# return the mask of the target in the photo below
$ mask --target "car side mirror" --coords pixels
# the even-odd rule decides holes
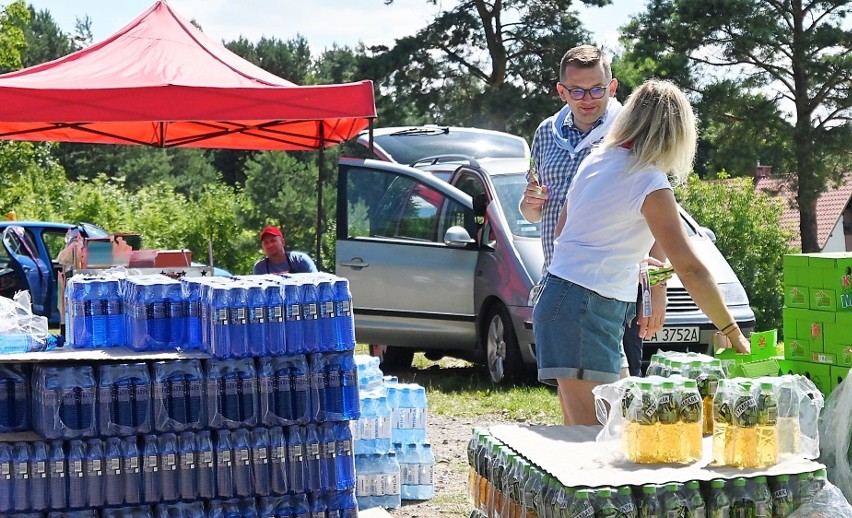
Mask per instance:
[[[459,248],[464,248],[471,244],[475,244],[475,241],[464,227],[458,226],[453,226],[446,230],[444,237],[444,244],[450,247]]]
[[[714,232],[710,229],[706,227],[701,227],[702,232],[709,238],[711,242],[715,243],[716,241],[716,236]]]

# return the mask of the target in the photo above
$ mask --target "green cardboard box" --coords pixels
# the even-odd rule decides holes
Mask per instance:
[[[847,376],[851,368],[843,367],[833,366],[830,368],[831,382],[831,389],[834,390]]]
[[[778,355],[776,347],[777,345],[777,330],[764,331],[766,332],[752,333],[750,336],[751,354],[739,354],[732,348],[723,349],[715,352],[715,357],[724,360],[732,360],[737,364],[746,362],[750,362],[772,358]]]
[[[800,362],[798,365],[799,374],[803,375],[812,381],[821,392],[825,395],[829,394],[831,390],[831,377],[830,370],[832,366],[806,362]]]
[[[779,367],[779,371],[780,375],[793,374],[798,374],[797,366],[798,362],[786,359],[778,359],[777,362]]]
[[[837,296],[835,290],[827,288],[810,288],[810,309],[818,311],[831,312],[833,313],[837,311]]]
[[[785,306],[789,308],[796,308],[809,309],[810,301],[810,292],[808,287],[795,285],[793,286],[785,286]]]
[[[730,369],[728,375],[732,378],[740,377],[753,378],[758,378],[766,376],[778,376],[780,369],[777,359],[773,358],[761,360],[737,363]]]
[[[837,344],[826,350],[825,352],[835,355],[836,359],[835,365],[846,367],[852,367],[852,345],[844,344]]]
[[[784,345],[784,358],[788,360],[799,361],[806,361],[810,356],[810,348],[807,340],[793,339],[785,340]]]

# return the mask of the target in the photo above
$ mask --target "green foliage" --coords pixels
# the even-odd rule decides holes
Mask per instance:
[[[66,183],[62,169],[52,158],[49,151],[51,145],[25,142],[0,141],[0,212],[15,211],[18,219],[49,219],[57,213],[64,197],[66,189]]]
[[[624,57],[635,64],[629,69],[672,79],[684,88],[697,94],[706,131],[702,157],[707,167],[717,167],[721,162],[737,174],[747,174],[751,171],[741,171],[755,155],[765,163],[780,162],[783,171],[794,170],[803,251],[818,251],[816,216],[816,200],[826,189],[830,179],[852,168],[852,121],[852,98],[849,94],[849,85],[852,80],[852,61],[848,49],[852,47],[852,29],[847,22],[852,13],[852,5],[846,0],[814,0],[807,2],[768,2],[760,0],[730,0],[722,2],[697,2],[693,0],[650,0],[645,11],[627,26],[622,41],[628,50]]]
[[[703,181],[693,175],[685,185],[677,189],[677,195],[681,204],[700,224],[713,230],[717,237],[716,245],[728,261],[744,286],[755,314],[757,330],[780,329],[782,320],[783,292],[782,255],[795,252],[788,244],[791,234],[780,226],[782,207],[780,201],[762,192],[755,192],[751,179],[745,178],[730,179],[722,172],[719,180]]]
[[[22,64],[21,51],[27,45],[22,27],[28,24],[30,19],[30,13],[25,4],[22,0],[18,0],[0,9],[0,72],[6,72],[20,69]]]
[[[51,61],[77,50],[75,43],[70,37],[59,28],[48,10],[36,11],[34,7],[30,5],[29,9],[31,18],[31,22],[22,27],[26,40],[26,48],[22,54],[22,63],[24,67],[28,67]]]
[[[566,50],[590,39],[571,8],[572,0],[546,0],[535,2],[508,0],[495,3],[476,1],[459,2],[447,10],[441,10],[435,19],[415,34],[398,39],[393,47],[372,47],[360,61],[360,75],[376,81],[379,118],[384,126],[405,123],[431,123],[474,126],[513,132],[531,138],[538,123],[559,107],[554,88],[558,73],[559,61]],[[607,5],[607,0],[584,1],[590,5]]]

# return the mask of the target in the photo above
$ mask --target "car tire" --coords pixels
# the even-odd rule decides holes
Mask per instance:
[[[484,343],[485,365],[492,383],[497,384],[514,382],[521,379],[526,370],[512,322],[507,309],[504,305],[498,303],[491,307],[488,313],[482,338]]]
[[[370,355],[379,358],[380,364],[380,369],[392,371],[409,369],[411,367],[415,351],[415,349],[392,346],[374,345],[370,345]]]

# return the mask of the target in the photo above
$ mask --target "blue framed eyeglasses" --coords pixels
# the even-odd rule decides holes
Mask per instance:
[[[568,94],[571,99],[576,100],[583,100],[587,92],[592,99],[601,99],[606,93],[608,88],[612,81],[611,79],[606,85],[596,86],[589,89],[585,89],[577,87],[571,88],[560,81],[558,82]]]

